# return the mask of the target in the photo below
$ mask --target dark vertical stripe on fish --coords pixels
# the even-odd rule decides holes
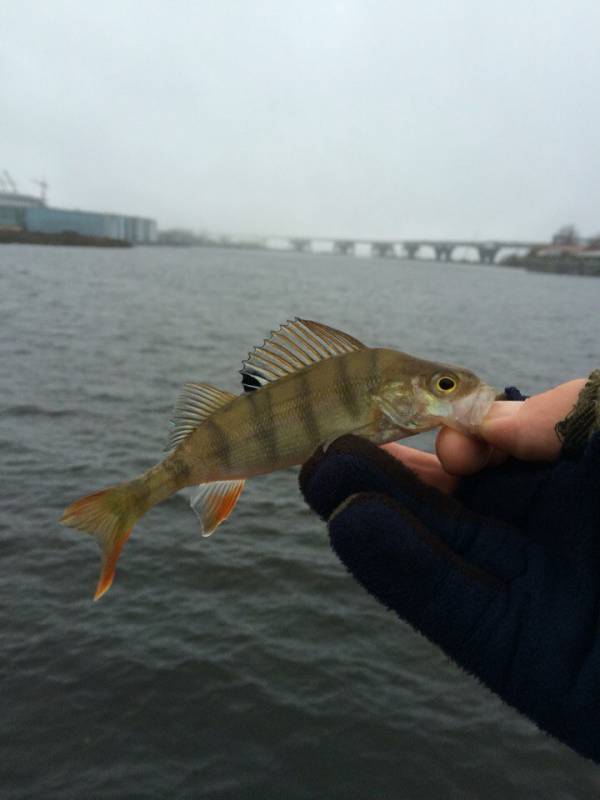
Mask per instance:
[[[267,387],[266,390],[253,392],[249,394],[250,407],[257,436],[264,446],[269,457],[272,461],[276,461],[279,455],[278,448],[277,432],[275,426],[272,405],[272,393]]]
[[[183,458],[174,455],[172,458],[167,458],[163,463],[164,468],[170,475],[174,485],[177,485],[185,481],[188,477],[190,472],[190,468]]]
[[[358,416],[360,409],[359,400],[356,391],[356,385],[352,383],[349,376],[347,359],[343,356],[335,359],[336,370],[338,374],[341,390],[341,399],[347,411],[354,417]]]
[[[210,417],[205,421],[215,449],[222,457],[225,466],[229,468],[232,462],[231,456],[232,456],[229,438],[225,431]]]
[[[310,443],[316,447],[321,441],[321,435],[318,421],[313,408],[312,399],[313,394],[310,383],[309,377],[311,373],[308,371],[299,374],[301,385],[301,389],[305,402],[302,404],[303,416],[302,422],[310,438]]]

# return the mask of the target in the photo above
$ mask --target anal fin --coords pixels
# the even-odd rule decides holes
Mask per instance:
[[[202,535],[206,537],[212,534],[221,523],[226,520],[234,508],[241,494],[245,484],[245,480],[233,480],[229,481],[218,481],[200,485],[191,498],[190,505],[201,521],[202,529]]]

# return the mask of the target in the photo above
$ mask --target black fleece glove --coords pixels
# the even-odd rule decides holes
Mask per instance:
[[[299,483],[308,503],[328,524],[332,547],[349,571],[369,592],[444,650],[450,657],[542,728],[584,755],[600,762],[600,433],[595,433],[578,460],[562,459],[553,464],[529,463],[513,460],[464,480],[453,498],[423,484],[410,470],[381,449],[358,437],[343,437],[315,455],[302,469]]]

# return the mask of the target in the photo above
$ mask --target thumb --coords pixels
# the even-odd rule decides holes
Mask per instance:
[[[535,461],[552,461],[558,458],[561,448],[561,442],[555,430],[556,424],[567,416],[576,404],[580,392],[585,384],[585,380],[579,379],[561,385],[541,394],[533,396],[523,402],[500,401],[495,402],[480,427],[479,436],[495,447],[519,459]]]

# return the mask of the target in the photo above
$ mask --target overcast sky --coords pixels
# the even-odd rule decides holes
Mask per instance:
[[[574,222],[585,235],[600,231],[600,8],[599,0],[446,0],[409,2],[376,0],[280,0],[130,1],[0,0],[0,169],[9,169],[22,191],[37,191],[32,178],[47,178],[51,205],[155,216],[160,227],[181,226],[221,232],[388,237],[547,237],[562,223]]]

